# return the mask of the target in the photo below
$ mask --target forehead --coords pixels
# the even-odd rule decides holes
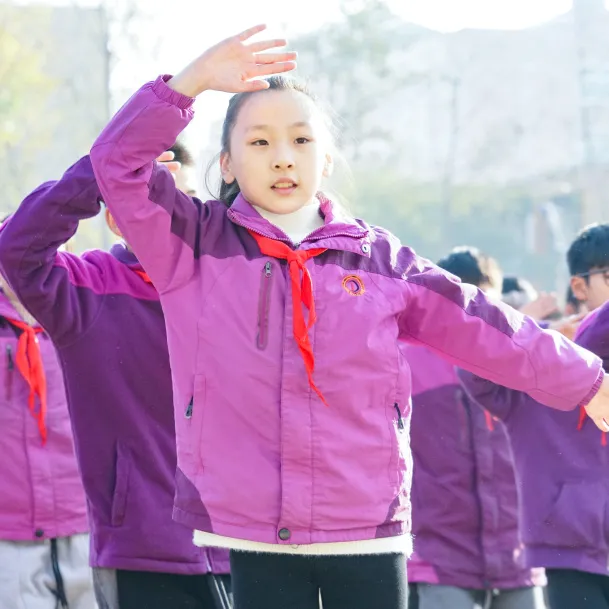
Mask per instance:
[[[253,95],[245,102],[240,110],[236,121],[235,128],[241,130],[246,130],[263,125],[271,129],[278,129],[302,122],[310,123],[314,127],[323,127],[323,122],[321,112],[311,98],[298,91],[287,90],[283,91],[264,91]]]

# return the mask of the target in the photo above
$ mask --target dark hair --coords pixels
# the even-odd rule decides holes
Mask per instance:
[[[507,276],[503,278],[502,293],[509,293],[515,291],[521,292],[525,291],[521,283],[519,278],[515,276]]]
[[[603,268],[609,265],[609,223],[593,224],[586,227],[580,231],[572,243],[567,253],[567,262],[571,276],[576,276],[585,274],[596,268]]]
[[[184,166],[189,167],[194,167],[194,160],[192,155],[184,143],[180,139],[171,146],[169,150],[174,153],[174,160],[180,163]]]
[[[221,136],[221,154],[230,152],[230,137],[240,111],[244,104],[251,96],[270,91],[297,91],[307,96],[319,106],[319,101],[305,83],[289,77],[279,75],[268,78],[269,87],[260,91],[237,93],[230,98],[225,118],[223,122]],[[236,198],[240,192],[240,188],[236,180],[229,184],[221,178],[216,198],[230,206]],[[210,163],[207,169],[205,181],[209,191],[213,192],[208,183],[209,175],[213,165],[217,162],[220,155],[217,155]],[[323,112],[330,133],[335,137],[336,133],[329,115]]]
[[[520,292],[531,296],[536,293],[534,286],[527,280],[523,278],[515,276],[505,276],[503,280],[502,290],[502,294],[508,294],[512,292]]]
[[[460,278],[463,283],[472,284],[479,287],[487,283],[498,290],[501,286],[501,271],[499,265],[495,259],[481,252],[477,248],[471,247],[459,247],[453,249],[451,253],[437,263],[437,266]]]
[[[567,289],[565,300],[566,303],[571,305],[577,309],[581,306],[581,302],[575,295],[573,291],[571,286],[569,285]]]

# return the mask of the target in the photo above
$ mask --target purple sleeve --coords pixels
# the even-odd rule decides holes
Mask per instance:
[[[534,321],[502,303],[491,301],[477,288],[466,284],[435,266],[414,256],[411,263],[403,272],[406,295],[405,307],[400,319],[401,338],[425,345],[458,366],[501,385],[524,392],[540,403],[561,410],[569,410],[588,403],[599,389],[604,376],[601,360],[590,352],[576,345],[557,332],[542,330]]]
[[[96,141],[91,151],[93,168],[105,202],[112,213],[124,237],[137,256],[159,292],[164,292],[182,285],[192,277],[201,230],[208,212],[207,206],[178,190],[168,170],[154,160],[172,146],[180,132],[188,125],[193,115],[192,104],[194,100],[175,92],[166,85],[166,77],[159,77],[156,81],[148,83],[132,96],[113,118]]]
[[[96,265],[75,255],[58,251],[59,247],[66,242],[75,234],[80,220],[95,216],[100,210],[100,193],[95,180],[89,157],[84,157],[72,166],[60,180],[43,184],[29,195],[0,230],[0,270],[22,303],[47,331],[57,344],[68,341],[74,336],[86,329],[97,313],[101,299],[84,298],[76,286],[88,286],[98,293],[103,293],[104,275]]]

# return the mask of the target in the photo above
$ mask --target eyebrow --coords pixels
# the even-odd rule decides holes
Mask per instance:
[[[248,128],[247,131],[258,130],[269,130],[273,128],[268,125],[261,124],[257,125],[254,125]],[[310,127],[311,123],[307,121],[301,121],[291,124],[289,128],[302,127]]]

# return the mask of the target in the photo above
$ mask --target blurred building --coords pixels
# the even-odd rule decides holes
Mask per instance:
[[[571,170],[590,160],[609,162],[609,101],[609,14],[602,8],[603,0],[576,0],[576,10],[539,26],[515,31],[466,29],[449,35],[430,31],[405,52],[396,48],[394,61],[404,69],[423,73],[426,77],[416,84],[399,90],[379,108],[376,118],[380,123],[391,115],[397,139],[409,143],[399,152],[403,168],[417,179],[434,180],[446,170],[447,158],[454,157],[452,171],[456,182],[506,182]],[[388,113],[385,104],[401,111]]]

